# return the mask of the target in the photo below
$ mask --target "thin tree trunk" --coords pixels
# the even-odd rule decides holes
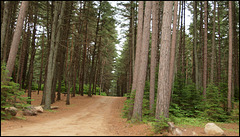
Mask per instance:
[[[195,1],[194,4],[194,53],[195,69],[195,73],[196,73],[195,75],[196,89],[198,92],[199,88],[199,77],[198,79],[199,73],[198,63],[197,44],[197,1]]]
[[[155,86],[155,78],[156,62],[157,47],[158,37],[158,11],[159,3],[158,1],[154,1],[153,3],[152,1],[152,17],[153,15],[152,24],[152,35],[151,52],[151,60],[150,77],[150,93],[149,97],[150,107],[149,105],[151,115],[153,116],[154,114],[154,107],[153,109],[154,102]]]
[[[215,56],[215,13],[216,5],[216,1],[214,1],[214,5],[213,18],[213,26],[212,41],[212,51],[211,66],[211,71],[210,78],[210,82],[213,83],[214,74],[214,70]]]
[[[232,34],[232,1],[229,1],[229,52],[228,67],[228,113],[232,112],[231,111],[231,93],[232,87],[231,89],[232,83],[232,37],[233,39]]]
[[[175,58],[175,54],[176,38],[176,33],[177,13],[178,5],[178,1],[175,1],[174,4],[174,12],[173,27],[172,42],[171,41],[171,45],[172,43],[171,48],[170,65],[169,68],[170,68],[169,73],[169,92],[170,90],[169,95],[169,100],[171,99],[171,95],[173,82],[174,66]]]
[[[92,58],[92,66],[90,70],[92,71],[90,71],[89,84],[89,92],[88,96],[90,96],[91,98],[93,91],[94,88],[91,88],[91,84],[94,83],[95,78],[94,76],[96,71],[95,70],[95,57],[97,45],[97,41],[99,29],[99,25],[101,12],[99,8],[97,22],[96,33],[94,34],[96,34],[94,46]],[[101,7],[101,0],[100,3],[99,7]]]
[[[34,23],[33,33],[31,47],[32,45],[32,50],[30,62],[29,67],[29,71],[30,75],[29,77],[28,92],[28,98],[31,99],[31,92],[33,77],[34,60],[36,51],[35,46],[36,31],[37,19],[38,8],[37,4],[38,6],[38,1],[36,1],[35,6],[35,10],[34,8],[35,12]],[[31,104],[31,101],[29,101],[28,104]]]
[[[220,20],[219,16],[220,16],[219,2],[218,1],[218,6],[217,10],[218,14],[218,64],[217,62],[218,66],[217,72],[218,76],[217,74],[217,82],[218,80],[217,84],[218,82],[218,86],[221,81],[221,41],[220,26]]]
[[[207,17],[208,19],[207,14],[207,1],[204,1],[204,27],[205,25],[204,30],[204,55],[203,64],[204,62],[203,67],[203,92],[204,100],[206,99],[206,95],[207,79]]]
[[[43,61],[44,47],[44,31],[43,29],[42,41],[41,52],[42,50],[41,61],[40,74],[39,80],[38,91],[38,96],[39,94],[39,90],[41,90],[42,78],[43,65]]]

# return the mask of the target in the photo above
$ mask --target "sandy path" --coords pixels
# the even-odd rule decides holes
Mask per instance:
[[[35,136],[67,136],[65,135],[72,136],[92,136],[97,135],[104,136],[109,135],[108,122],[108,118],[111,111],[113,102],[119,98],[107,97],[97,97],[88,102],[84,104],[82,108],[77,110],[75,113],[69,114],[69,116],[55,119],[46,122],[36,123],[22,127],[3,131],[1,133],[2,136],[30,136],[28,135]]]

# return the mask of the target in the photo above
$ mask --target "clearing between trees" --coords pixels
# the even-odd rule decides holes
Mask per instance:
[[[66,96],[62,95],[62,100],[51,105],[60,107],[57,109],[40,113],[36,116],[22,116],[21,112],[19,111],[16,117],[12,119],[3,121],[1,123],[1,136],[65,136],[115,136],[119,135],[126,136],[138,135],[136,136],[159,135],[163,135],[163,134],[171,136],[171,133],[156,134],[151,130],[151,126],[147,124],[133,124],[126,122],[126,119],[121,118],[121,111],[123,107],[126,97],[97,96],[87,97],[89,96],[77,96],[71,99],[71,105],[65,105]],[[239,136],[238,132],[234,131],[239,129],[239,124],[225,124],[219,125],[224,131],[226,135],[234,135]],[[207,136],[207,134],[204,134],[204,127],[191,127],[178,127],[183,130],[183,135],[192,136],[192,131],[196,132],[198,135]],[[41,100],[42,92],[37,96],[37,92],[33,92],[33,98],[32,105],[39,105]]]

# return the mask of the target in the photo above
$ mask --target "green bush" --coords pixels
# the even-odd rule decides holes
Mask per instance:
[[[34,90],[38,90],[38,84],[34,82],[33,81],[31,89]]]
[[[124,103],[124,106],[122,110],[122,116],[123,118],[127,118],[128,116],[129,110],[131,106],[131,110],[133,107],[132,103],[133,105],[134,103],[135,93],[137,92],[133,91],[132,94],[128,93],[124,94],[124,97],[127,97],[127,99]]]
[[[169,125],[166,123],[170,121],[170,119],[163,116],[159,116],[161,117],[159,119],[155,119],[155,123],[154,121],[152,125],[153,127],[153,129],[155,133],[163,133],[161,132],[166,131],[169,126]]]
[[[106,96],[108,95],[104,92],[101,92],[100,95],[102,96]]]
[[[220,106],[226,104],[227,100],[225,99],[226,97],[227,91],[221,91],[220,89],[220,93],[218,87],[212,84],[209,84],[206,90],[206,102],[204,112],[202,116],[211,121],[221,122],[225,122],[228,118],[227,113],[227,111],[224,111],[224,107]]]
[[[13,82],[9,80],[12,78],[7,76],[8,70],[7,71],[5,65],[2,65],[1,68],[1,119],[10,119],[12,116],[6,110],[5,112],[5,108],[14,106],[15,107],[19,108],[23,108],[30,105],[26,104],[26,101],[32,101],[32,99],[28,99],[28,97],[23,97],[21,96],[25,94],[23,90],[19,90],[19,84]]]

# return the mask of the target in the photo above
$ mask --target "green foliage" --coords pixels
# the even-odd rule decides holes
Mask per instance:
[[[23,108],[30,105],[26,104],[26,101],[32,101],[32,99],[28,99],[27,97],[22,97],[23,94],[24,96],[24,92],[23,90],[19,90],[19,84],[14,82],[10,81],[11,78],[7,76],[8,72],[8,71],[5,66],[4,63],[1,67],[1,119],[9,119],[12,117],[9,112],[5,111],[5,108],[11,107],[13,106],[19,108]]]
[[[206,101],[204,101],[203,95],[201,90],[197,91],[196,90],[195,84],[188,80],[188,84],[186,85],[183,79],[181,79],[181,74],[178,74],[175,80],[173,93],[172,98],[173,99],[170,105],[169,111],[172,116],[177,117],[182,117],[187,118],[185,117],[198,118],[203,118],[210,121],[223,122],[227,120],[228,118],[226,111],[227,113],[227,83],[219,83],[219,87],[215,86],[216,85],[210,84],[208,85],[206,91]]]
[[[220,93],[218,87],[213,85],[214,84],[209,84],[206,90],[206,100],[205,107],[204,111],[203,116],[204,117],[209,120],[212,121],[221,122],[225,122],[228,118],[227,113],[228,112],[223,110],[225,109],[221,106],[224,105],[225,105],[227,101],[226,98],[227,89],[225,92],[223,87],[223,91],[220,90]]]
[[[170,119],[165,117],[161,115],[159,118],[160,119],[155,119],[155,122],[152,123],[153,127],[153,131],[156,133],[161,133],[166,130],[168,130],[166,129],[170,126],[166,123],[170,121]]]
[[[127,99],[124,103],[124,106],[122,110],[122,116],[123,118],[127,118],[128,116],[128,115],[130,108],[133,109],[134,100],[135,98],[136,91],[132,91],[131,95],[130,93],[127,93],[123,96],[126,97],[127,97]]]
[[[31,89],[34,90],[38,90],[38,84],[34,82],[33,81]]]
[[[108,95],[104,92],[101,92],[100,95],[102,96],[106,96]]]
[[[184,126],[193,126],[200,127],[204,127],[204,125],[208,122],[205,118],[201,117],[200,118],[186,117],[175,117],[174,115],[170,115],[170,117],[171,121],[175,123],[175,125]]]
[[[202,91],[197,91],[194,83],[192,83],[189,79],[189,84],[185,85],[184,80],[183,80],[178,77],[177,77],[174,84],[173,94],[172,97],[172,101],[170,105],[169,112],[173,115],[177,117],[196,117],[202,114],[203,109],[204,105],[202,99],[203,101],[203,98]]]

